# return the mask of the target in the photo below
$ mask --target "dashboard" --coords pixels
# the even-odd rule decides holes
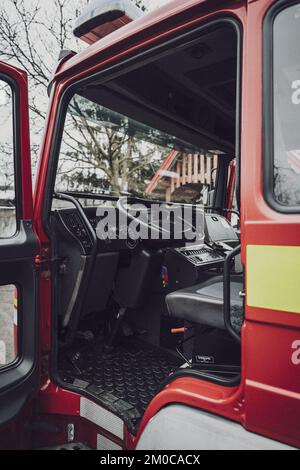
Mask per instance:
[[[79,212],[75,209],[64,209],[56,210],[55,213],[60,225],[68,232],[70,236],[80,244],[81,248],[82,254],[89,255],[93,248],[93,240],[96,233],[97,226],[102,217],[97,217],[97,207],[82,208],[89,225],[89,227]],[[130,237],[130,230],[126,221],[119,225],[111,225],[108,227],[109,233],[109,237],[105,239],[101,239],[97,236],[97,252],[123,251],[137,246],[142,242],[143,246],[147,246],[151,248],[156,249],[172,246],[177,247],[183,244],[182,240],[178,240],[174,238],[161,239],[136,240]],[[94,234],[90,233],[92,229]]]
[[[67,325],[74,312],[79,312],[78,317],[92,312],[106,310],[112,291],[116,301],[120,304],[135,308],[143,303],[146,298],[145,294],[156,282],[161,286],[161,273],[167,271],[170,282],[168,288],[172,289],[192,285],[198,281],[201,272],[216,268],[222,268],[227,251],[231,249],[230,244],[238,244],[239,240],[235,232],[226,219],[218,215],[205,215],[211,219],[206,225],[205,241],[187,245],[184,239],[175,239],[135,240],[132,246],[129,239],[119,235],[128,230],[129,220],[123,219],[123,225],[112,224],[109,228],[110,234],[108,239],[98,239],[96,231],[101,217],[97,217],[97,207],[83,207],[78,204],[77,208],[53,210],[51,214],[51,226],[56,239],[55,257],[63,260],[62,271],[64,275],[60,276],[60,308],[63,326]],[[102,286],[101,297],[99,299],[99,286]]]
[[[108,226],[109,236],[105,239],[100,239],[96,234],[97,226],[102,217],[97,217],[97,207],[86,207],[82,209],[83,215],[76,209],[60,209],[55,212],[58,218],[60,223],[73,239],[77,241],[81,247],[82,254],[90,255],[96,239],[97,243],[97,252],[121,251],[131,249],[130,240],[130,231],[128,231],[128,221],[119,226],[117,224]],[[216,243],[224,242],[233,247],[239,243],[239,237],[226,218],[216,214],[205,214],[205,243],[203,244],[185,246],[185,240],[175,239],[170,236],[168,239],[142,240],[135,240],[135,247],[142,241],[143,246],[148,246],[152,248],[173,248],[177,254],[196,266],[205,266],[209,263],[219,262],[223,259],[222,254],[217,250],[213,249]]]
[[[95,236],[97,241],[97,252],[106,252],[126,250],[128,249],[128,245],[127,240],[119,238],[119,231],[122,230],[122,227],[117,228],[113,226],[109,226],[110,236],[107,240],[102,240],[96,237],[96,229],[101,218],[96,215],[97,211],[97,207],[89,207],[83,209],[87,220],[89,224],[89,226],[76,209],[65,209],[57,210],[56,213],[59,222],[74,240],[78,242],[81,247],[82,254],[89,255],[93,249]],[[92,229],[94,233],[90,233]]]
[[[73,236],[77,240],[81,246],[85,254],[90,254],[93,246],[93,241],[91,235],[88,230],[80,215],[76,211],[72,210],[64,210],[58,212],[60,218],[65,227]],[[95,216],[94,218],[90,216],[88,219],[90,223],[94,230],[96,230],[97,222]]]

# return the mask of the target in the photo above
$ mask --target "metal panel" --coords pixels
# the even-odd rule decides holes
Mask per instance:
[[[92,422],[98,426],[123,440],[124,434],[124,425],[122,420],[118,417],[112,413],[93,402],[84,397],[81,397],[80,402],[80,416]]]
[[[98,434],[97,437],[97,450],[109,451],[112,450],[122,450],[122,447],[117,444],[109,439],[105,437],[100,434]]]
[[[140,450],[222,450],[286,450],[293,449],[289,446],[247,431],[239,424],[200,410],[181,405],[171,405],[162,409],[153,417],[144,430],[135,449]]]

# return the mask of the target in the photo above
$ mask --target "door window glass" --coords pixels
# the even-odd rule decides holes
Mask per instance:
[[[300,32],[300,2],[280,12],[274,20],[273,41],[274,54],[273,59],[274,94],[273,100],[274,128],[274,194],[277,201],[286,206],[293,206],[300,205],[300,131],[299,127],[300,117],[300,56],[299,52]]]
[[[18,352],[18,329],[17,322],[18,318],[17,311],[18,308],[17,303],[17,290],[14,285],[5,285],[0,287],[0,368],[11,363],[16,359]]]
[[[13,236],[16,231],[16,218],[14,168],[14,136],[13,113],[13,94],[10,85],[5,81],[0,79],[0,238],[5,238]]]

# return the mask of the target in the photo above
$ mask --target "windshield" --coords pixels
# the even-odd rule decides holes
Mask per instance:
[[[146,198],[170,202],[194,203],[202,199],[204,178],[204,173],[208,173],[207,183],[213,183],[215,176],[214,168],[217,164],[217,156],[212,154],[207,155],[195,146],[173,136],[106,108],[80,95],[75,95],[70,102],[67,111],[55,186],[56,192],[75,192],[97,194],[103,193],[118,197],[125,194],[136,195]]]

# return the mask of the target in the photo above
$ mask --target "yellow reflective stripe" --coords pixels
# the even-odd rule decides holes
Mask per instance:
[[[300,247],[292,246],[275,246],[247,245],[247,252],[246,268],[247,276],[247,305],[269,309],[278,310],[300,314]]]

